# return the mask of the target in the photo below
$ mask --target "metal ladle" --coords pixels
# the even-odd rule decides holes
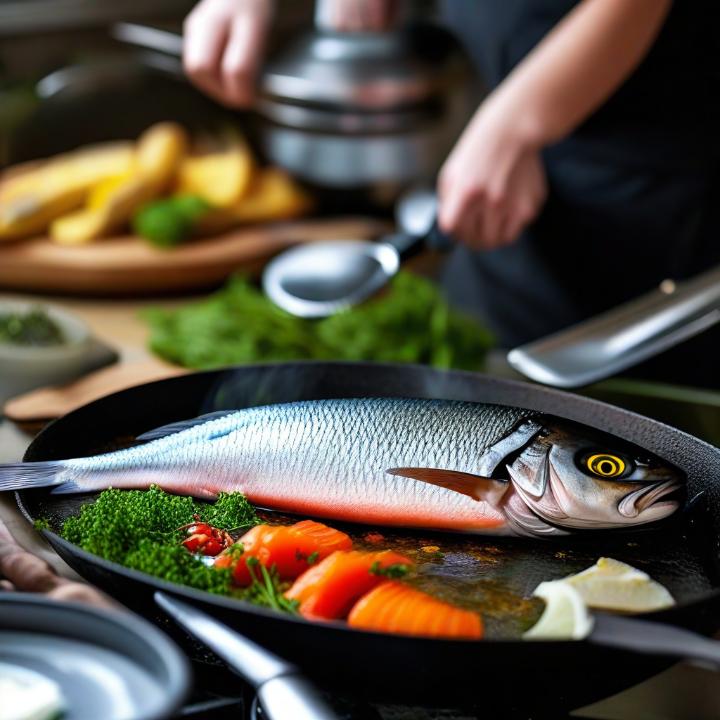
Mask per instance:
[[[291,314],[306,318],[319,318],[331,315],[363,302],[383,287],[398,271],[402,262],[416,254],[426,246],[439,250],[448,249],[450,241],[438,231],[436,223],[437,199],[433,191],[423,189],[409,192],[399,200],[396,210],[396,222],[401,231],[383,237],[376,241],[348,239],[304,244],[281,253],[266,266],[262,278],[262,286],[267,296],[277,305]]]

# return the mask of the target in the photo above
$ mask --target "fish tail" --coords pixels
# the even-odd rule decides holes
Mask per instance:
[[[64,463],[57,461],[47,461],[43,462],[23,462],[0,464],[0,492],[61,485],[66,482],[60,476],[64,467]]]

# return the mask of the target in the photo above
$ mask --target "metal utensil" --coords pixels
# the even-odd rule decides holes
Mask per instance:
[[[206,645],[233,668],[254,687],[265,714],[268,720],[337,720],[337,715],[322,698],[316,688],[304,678],[299,669],[201,611],[162,592],[156,592],[154,597],[157,604],[188,632]]]
[[[396,210],[396,220],[401,232],[382,237],[379,241],[343,240],[303,244],[282,253],[269,262],[263,272],[262,283],[265,293],[277,305],[291,314],[306,318],[321,318],[349,308],[362,302],[382,288],[398,271],[402,262],[414,255],[427,245],[440,251],[449,247],[449,240],[438,232],[436,225],[437,200],[434,192],[427,190],[415,190],[402,197]]]
[[[162,53],[176,57],[182,57],[183,37],[173,32],[139,24],[126,22],[118,22],[111,27],[110,34],[113,38],[130,45]]]
[[[512,350],[507,355],[508,362],[522,374],[535,381],[558,387],[570,388],[582,386],[608,377],[660,353],[702,332],[720,321],[720,266],[684,282],[663,281],[658,289],[619,307],[547,337]]]
[[[66,709],[61,716],[66,720],[158,720],[173,717],[189,692],[191,684],[190,666],[179,648],[162,632],[146,620],[131,613],[97,608],[85,604],[58,601],[38,594],[9,592],[0,594],[0,663],[37,672],[60,687]],[[0,696],[0,706],[4,709],[4,697]]]
[[[323,2],[318,2],[314,28],[300,34],[269,58],[258,74],[258,96],[254,107],[261,119],[259,137],[265,158],[320,189],[357,193],[383,208],[393,203],[408,186],[435,175],[480,100],[481,89],[475,81],[471,65],[460,43],[447,30],[430,23],[403,24],[383,32],[342,32],[333,27]],[[112,36],[123,43],[151,51],[151,62],[161,62],[157,54],[176,57],[182,54],[182,38],[177,34],[132,23],[116,23],[110,30]]]
[[[606,614],[595,614],[593,630],[587,639],[591,643],[605,647],[626,650],[635,653],[656,656],[666,656],[690,662],[697,665],[707,666],[714,670],[720,669],[720,642],[708,638],[686,629],[668,624]]]

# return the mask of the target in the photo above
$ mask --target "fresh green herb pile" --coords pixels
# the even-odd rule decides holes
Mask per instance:
[[[450,309],[433,282],[409,273],[399,273],[383,295],[359,307],[320,321],[296,318],[279,309],[246,279],[235,277],[222,289],[208,298],[176,310],[149,310],[144,314],[151,327],[150,347],[155,353],[169,361],[189,368],[204,369],[236,364],[299,359],[337,360],[358,360],[384,362],[409,362],[474,370],[482,368],[485,355],[492,343],[491,335],[474,320]]]
[[[49,316],[43,309],[38,307],[30,309],[26,312],[0,313],[0,343],[4,343],[28,346],[55,346],[64,344],[66,340],[60,327]]]
[[[162,579],[219,594],[232,593],[230,570],[209,568],[188,552],[180,543],[186,536],[179,528],[193,521],[193,514],[199,515],[201,520],[217,527],[230,529],[259,524],[253,507],[241,493],[221,493],[214,504],[200,503],[189,497],[174,496],[166,493],[155,485],[146,491],[109,489],[102,492],[93,503],[82,506],[79,514],[65,520],[60,534],[67,540],[94,554],[127,567],[145,572]]]

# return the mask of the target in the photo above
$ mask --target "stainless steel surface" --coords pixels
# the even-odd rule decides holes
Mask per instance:
[[[690,280],[680,282],[664,281],[659,289],[617,308],[567,329],[509,352],[507,358],[511,365],[522,374],[538,382],[564,388],[580,387],[613,375],[672,347],[720,322],[720,268],[715,268]]]
[[[362,302],[379,290],[397,273],[400,265],[400,256],[396,249],[387,243],[349,239],[305,244],[297,246],[282,253],[268,263],[262,274],[262,285],[267,296],[277,305],[291,314],[306,318],[320,318],[340,312]]]
[[[188,692],[191,680],[187,661],[176,646],[152,624],[128,612],[103,610],[79,603],[63,602],[37,594],[2,592],[0,596],[0,662],[37,672],[59,685],[65,707],[61,715],[64,720],[159,720],[172,716]]]
[[[432,230],[436,220],[438,204],[436,193],[432,188],[420,188],[412,192],[409,192],[401,198],[396,207],[396,223],[399,228],[410,235],[417,236],[427,236]]]
[[[316,104],[329,104],[339,107],[351,107],[368,111],[392,109],[423,102],[444,89],[443,83],[458,79],[448,72],[460,72],[461,66],[449,68],[442,62],[432,63],[425,59],[411,32],[396,30],[380,33],[354,33],[317,30],[300,37],[286,50],[268,63],[261,77],[261,91],[267,95],[297,102]],[[443,31],[443,40],[448,37]]]
[[[383,32],[339,32],[334,30],[319,4],[315,29],[292,43],[269,61],[260,76],[260,98],[256,109],[268,122],[263,134],[263,150],[269,159],[305,180],[324,187],[365,190],[369,186],[384,185],[390,197],[397,197],[407,185],[428,179],[436,173],[476,105],[469,62],[452,35],[437,26],[424,24],[397,26]]]
[[[693,662],[716,670],[720,668],[720,642],[705,637],[685,629],[665,624],[597,613],[589,641],[604,647],[620,648],[641,654],[664,655]]]
[[[322,699],[315,687],[304,679],[297,668],[199,610],[164,593],[157,592],[155,596],[156,603],[188,632],[206,645],[225,661],[255,688],[268,720],[336,720],[337,716]]]
[[[420,25],[376,33],[333,32],[320,27],[300,37],[267,63],[259,78],[260,93],[254,109],[264,118],[261,134],[262,149],[267,158],[303,180],[325,188],[366,191],[371,188],[373,196],[395,199],[407,186],[433,178],[478,101],[474,96],[470,65],[455,39],[446,31],[431,25]],[[174,33],[130,23],[116,23],[111,32],[115,39],[153,52],[148,61],[169,71],[180,72],[179,64],[165,68],[159,53],[175,57],[182,53],[182,38]]]
[[[160,29],[133,23],[121,22],[115,24],[110,31],[111,37],[131,45],[179,57],[182,56],[183,41],[181,36],[175,33]]]
[[[74,65],[58,69],[40,79],[36,85],[35,90],[38,98],[46,100],[63,95],[77,97],[107,90],[108,87],[125,85],[137,72],[137,65],[130,66],[127,59],[117,59]],[[177,77],[182,76],[182,66],[179,60],[160,53],[146,52],[140,59],[142,67]]]
[[[263,271],[262,284],[266,295],[277,305],[293,315],[308,318],[321,318],[345,310],[366,300],[383,287],[398,272],[403,257],[412,253],[422,244],[434,226],[437,202],[434,193],[424,189],[408,193],[400,200],[396,214],[401,232],[382,238],[376,242],[353,239],[311,243],[297,246],[280,254],[270,261]]]
[[[370,189],[374,195],[395,199],[409,186],[419,181],[426,181],[436,173],[461,129],[450,131],[445,127],[428,127],[412,132],[381,134],[352,134],[342,135],[324,132],[319,133],[278,124],[268,123],[262,131],[262,149],[266,156],[296,177],[320,187],[364,191]]]

